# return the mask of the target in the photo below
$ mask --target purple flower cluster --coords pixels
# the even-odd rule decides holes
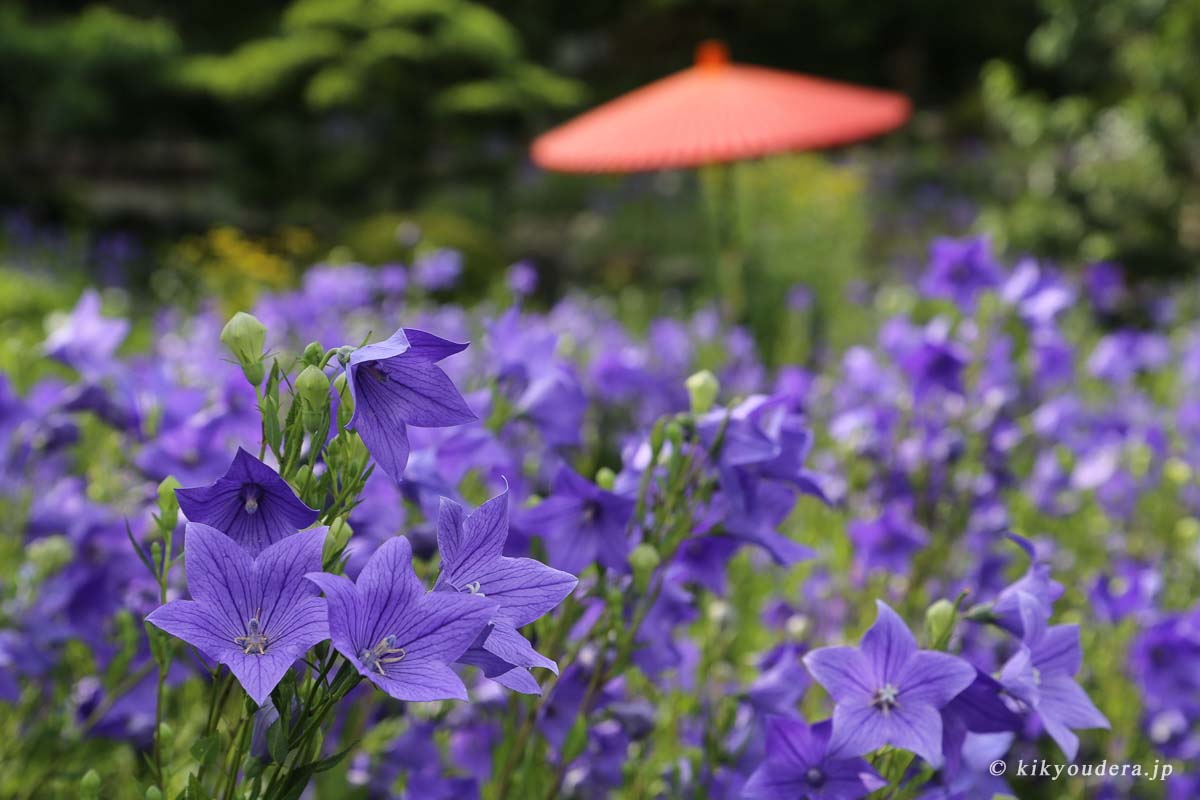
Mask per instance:
[[[357,265],[310,269],[300,290],[264,296],[251,311],[265,329],[245,352],[278,354],[258,382],[214,348],[223,320],[214,312],[161,312],[151,353],[121,355],[129,323],[103,314],[99,295],[86,294],[52,332],[43,351],[56,369],[0,379],[0,498],[22,513],[23,563],[0,608],[0,703],[20,703],[57,681],[73,643],[87,647],[96,674],[72,677],[70,716],[88,732],[145,746],[154,733],[156,638],[120,636],[129,619],[143,619],[195,648],[178,647],[160,693],[225,667],[261,709],[263,737],[331,757],[366,724],[381,732],[350,752],[346,780],[372,795],[546,797],[666,796],[858,798],[889,785],[910,798],[969,798],[1049,789],[988,773],[997,758],[1193,760],[1200,754],[1200,625],[1193,595],[1200,524],[1200,325],[1166,317],[1148,329],[1097,329],[1127,297],[1118,270],[1097,266],[1084,283],[1031,258],[1007,268],[983,239],[935,242],[917,294],[886,304],[878,326],[822,370],[765,367],[745,331],[725,326],[714,309],[652,322],[645,338],[628,331],[602,304],[571,296],[542,313],[526,308],[537,274],[519,264],[509,276],[513,308],[410,305],[406,273]],[[338,700],[321,744],[294,727],[295,684]],[[462,265],[454,254],[429,253],[412,277],[430,291],[452,285]],[[139,560],[168,565],[182,554],[183,567],[156,583]],[[472,700],[415,710],[364,690],[374,686],[398,701]],[[408,325],[376,343],[327,348],[320,343],[368,342],[403,314]],[[1173,778],[1168,790],[1186,798],[1195,778]],[[1120,797],[1132,788],[1115,777],[1102,790]],[[124,670],[138,678],[129,687],[102,677]],[[155,493],[167,475],[188,488]],[[172,497],[186,521],[170,519]]]

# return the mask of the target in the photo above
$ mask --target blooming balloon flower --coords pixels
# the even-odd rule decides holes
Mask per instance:
[[[517,629],[535,621],[559,605],[577,585],[577,578],[532,559],[506,557],[501,554],[508,534],[508,490],[483,504],[464,519],[461,505],[443,498],[438,519],[438,543],[441,556],[441,569],[434,591],[468,593],[485,596],[497,605],[490,625],[460,660],[480,667],[486,676],[509,688],[526,693],[540,693],[539,685],[528,672],[529,667],[544,667],[558,674],[555,662],[536,652]]]
[[[1079,626],[1072,624],[1047,626],[1043,617],[1044,607],[1033,595],[1022,594],[1020,600],[1024,625],[1022,647],[1004,664],[999,678],[1008,694],[1036,712],[1039,720],[1051,737],[1061,748],[1068,761],[1073,761],[1078,751],[1079,740],[1072,729],[1109,728],[1109,722],[1073,679],[1083,665]]]
[[[65,320],[52,331],[44,343],[44,350],[48,356],[73,368],[89,379],[101,376],[111,368],[114,354],[129,333],[130,325],[127,319],[105,317],[101,312],[101,297],[95,290],[87,290],[80,297],[75,307]]]
[[[521,511],[520,526],[527,533],[540,535],[544,538],[550,562],[556,568],[572,574],[579,574],[594,562],[613,570],[624,571],[628,569],[627,561],[631,546],[626,530],[635,504],[633,499],[599,487],[564,465],[556,472],[550,495],[536,506]]]
[[[240,447],[233,461],[223,476],[208,486],[177,489],[176,494],[180,508],[190,521],[204,524],[223,532],[255,556],[267,547],[299,529],[306,528],[317,520],[318,512],[303,503],[288,484],[270,467]]]
[[[752,337],[710,305],[689,316],[648,319],[634,331],[606,304],[575,294],[540,312],[520,299],[529,276],[514,273],[509,309],[425,302],[426,267],[324,265],[308,270],[297,290],[260,292],[255,306],[228,322],[211,309],[160,312],[144,353],[117,354],[130,321],[99,315],[98,298],[86,296],[24,375],[0,375],[0,496],[13,532],[0,565],[0,734],[13,730],[5,754],[34,765],[58,731],[81,731],[107,794],[135,748],[152,757],[133,768],[142,785],[187,782],[207,795],[304,792],[314,769],[348,791],[428,797],[601,797],[646,793],[685,797],[861,797],[888,779],[891,795],[926,799],[1072,791],[1084,783],[1013,776],[1015,761],[1051,744],[1082,763],[1194,758],[1200,723],[1200,607],[1182,608],[1197,569],[1185,555],[1200,516],[1200,325],[1184,300],[1170,317],[1158,301],[1136,330],[1112,314],[1138,311],[1145,287],[1128,287],[1102,327],[1091,323],[1078,276],[1029,260],[1005,271],[984,241],[938,243],[925,284],[858,287],[853,301],[881,314],[846,351],[773,371],[760,360]],[[5,785],[19,795],[84,796],[68,741],[61,774]],[[925,623],[926,652],[887,605],[857,647],[838,647],[877,596]],[[368,347],[325,347],[394,327],[399,312],[411,327]],[[1129,690],[1102,698],[1114,732],[1083,734],[1109,724],[1092,699],[1120,671]],[[830,720],[813,724],[794,717],[830,694]],[[1102,777],[1083,788],[1120,795],[1129,785]],[[1169,796],[1192,797],[1191,777],[1161,787]],[[1035,547],[1009,529],[1053,531]],[[471,696],[471,704],[419,707],[413,703]],[[220,681],[203,681],[212,662],[232,667]],[[195,645],[170,647],[155,625]],[[1013,788],[988,767],[1006,760]],[[403,703],[362,690],[363,677]],[[183,565],[191,598],[176,601]],[[181,515],[191,522],[180,558]],[[128,621],[148,617],[151,637]]]
[[[800,719],[771,715],[766,722],[766,758],[750,777],[742,791],[745,800],[781,800],[787,798],[818,800],[856,800],[875,790],[887,786],[887,782],[862,758],[832,757],[829,752],[831,723],[826,721],[810,726]]]
[[[476,417],[448,376],[435,363],[464,350],[468,344],[454,343],[420,330],[398,329],[388,340],[358,348],[349,357],[346,373],[354,405],[354,412],[346,427],[357,432],[380,467],[396,482],[402,479],[410,450],[406,426],[431,427],[450,427],[474,421]]]
[[[913,636],[899,616],[882,601],[877,601],[878,619],[864,635],[860,647],[825,647],[807,653],[803,661],[814,677],[830,694],[836,703],[829,749],[832,754],[849,756],[865,754],[886,744],[912,751],[936,768],[942,764],[942,722],[938,711],[975,680],[975,670],[969,663],[947,653],[919,650]]]
[[[343,576],[313,571],[305,576],[325,593],[329,606],[329,625],[333,646],[361,674],[391,696],[403,701],[467,700],[466,686],[450,666],[476,641],[496,612],[496,602],[476,593],[426,592],[413,570],[411,545],[405,537],[393,537],[380,546],[353,582]]]
[[[316,644],[329,638],[326,604],[303,576],[320,567],[326,528],[316,528],[284,538],[253,556],[222,532],[203,524],[191,523],[187,526],[185,548],[187,582],[192,600],[174,600],[150,613],[146,621],[192,645],[214,661],[227,665],[252,700],[262,705],[290,667]]]

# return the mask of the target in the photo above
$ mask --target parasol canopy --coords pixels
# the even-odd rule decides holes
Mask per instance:
[[[883,134],[905,123],[911,112],[911,104],[903,95],[768,68],[730,63],[725,45],[710,40],[698,46],[695,65],[595,108],[537,138],[532,145],[532,161],[546,169],[564,172],[632,172],[691,167],[764,156],[774,153],[821,148],[845,144]]]

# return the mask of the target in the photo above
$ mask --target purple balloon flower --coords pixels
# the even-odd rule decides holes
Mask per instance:
[[[970,664],[950,654],[919,650],[913,636],[899,616],[882,601],[877,601],[878,614],[876,622],[864,635],[860,647],[830,647],[814,650],[804,657],[804,664],[836,702],[829,751],[832,755],[851,756],[862,755],[887,744],[914,752],[934,767],[942,765],[942,722],[938,711],[974,681],[976,672]]]
[[[1082,666],[1079,626],[1074,624],[1045,626],[1044,607],[1034,596],[1022,594],[1020,598],[1024,645],[1005,663],[999,678],[1009,695],[1036,712],[1044,728],[1060,747],[1069,761],[1073,761],[1078,751],[1079,739],[1071,730],[1081,728],[1109,728],[1109,721],[1096,707],[1073,678]]]
[[[931,243],[928,267],[920,285],[922,292],[928,296],[947,299],[968,311],[974,308],[978,295],[997,286],[1002,278],[1000,265],[996,262],[991,251],[990,241],[984,236],[966,239],[938,238]]]
[[[103,316],[101,312],[101,298],[95,290],[89,289],[82,294],[75,307],[65,321],[52,332],[44,343],[45,354],[75,369],[87,378],[94,378],[104,374],[112,365],[113,356],[129,332],[130,324],[128,320]]]
[[[329,637],[325,601],[318,597],[314,588],[303,580],[305,574],[320,568],[326,528],[316,528],[284,538],[254,557],[221,532],[204,524],[188,523],[185,543],[186,577],[192,600],[175,600],[153,611],[146,619],[155,626],[195,646],[207,656],[227,666],[252,699],[261,706],[290,667],[310,648]]]
[[[449,427],[473,421],[477,418],[450,379],[435,363],[464,350],[468,345],[449,341],[419,330],[399,329],[388,340],[358,348],[350,356],[346,372],[355,411],[346,427],[357,432],[379,466],[395,481],[400,481],[407,463],[410,449],[406,425],[422,427]]]
[[[502,555],[508,532],[508,490],[483,504],[464,520],[461,505],[442,498],[438,521],[438,544],[441,555],[441,569],[434,591],[478,594],[491,599],[497,605],[492,621],[474,644],[459,660],[480,667],[486,676],[515,691],[540,695],[540,686],[528,671],[530,667],[544,667],[558,674],[555,662],[536,652],[517,629],[538,619],[560,604],[573,590],[578,581],[575,577],[528,558],[510,558]]]
[[[360,572],[356,584],[344,576],[311,571],[306,577],[322,589],[328,599],[331,639],[335,648],[363,675],[391,696],[405,701],[467,700],[465,684],[449,665],[462,656],[488,624],[497,604],[479,594],[439,592],[427,593],[413,570],[411,545],[405,537],[395,537],[382,544]]]
[[[304,504],[285,481],[270,467],[240,447],[224,476],[208,486],[176,489],[176,495],[180,508],[189,521],[203,524],[223,532],[255,556],[271,545],[317,521],[318,512]]]
[[[568,467],[562,465],[555,476],[552,494],[535,507],[523,511],[520,516],[521,529],[543,536],[551,564],[569,573],[578,574],[595,561],[611,570],[626,571],[630,545],[626,529],[635,504],[633,499],[602,489],[576,473]]]
[[[782,798],[808,798],[812,800],[855,800],[888,784],[863,758],[832,758],[828,749],[831,732],[830,721],[824,721],[810,727],[804,720],[771,715],[766,722],[766,758],[750,777],[743,789],[743,797],[749,800],[778,800]]]

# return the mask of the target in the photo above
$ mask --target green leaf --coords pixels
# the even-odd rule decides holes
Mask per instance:
[[[271,759],[278,764],[282,764],[286,762],[289,751],[289,744],[286,729],[282,721],[277,721],[268,728],[267,735],[267,746]]]
[[[312,772],[317,773],[322,772],[330,769],[334,767],[344,759],[358,743],[357,739],[348,745],[343,749],[328,757],[312,764]]]
[[[220,736],[214,733],[200,738],[195,741],[189,751],[191,756],[196,760],[198,764],[205,766],[213,761],[219,750]]]
[[[188,780],[188,784],[184,794],[185,800],[211,800],[211,797],[200,782],[196,774],[194,773],[189,775]]]
[[[562,764],[568,764],[580,755],[586,749],[588,728],[585,716],[579,716],[568,735],[563,747]]]

